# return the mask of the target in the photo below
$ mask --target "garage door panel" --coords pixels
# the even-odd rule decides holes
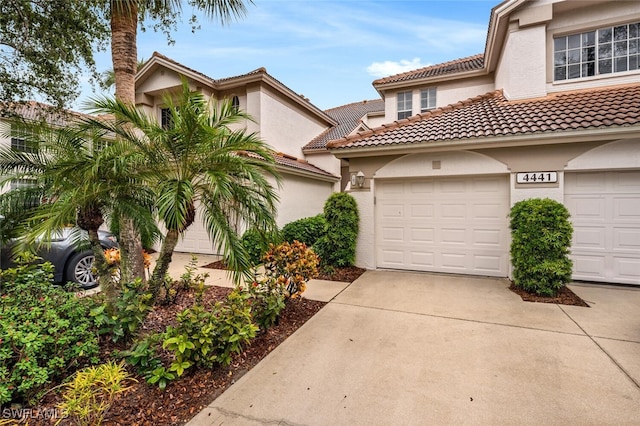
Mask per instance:
[[[573,279],[631,284],[640,284],[640,171],[620,171],[622,172],[565,173],[565,202],[570,212],[574,230],[574,234],[570,256],[574,263]]]
[[[603,226],[597,227],[588,227],[574,226],[573,244],[573,248],[597,248],[605,246],[606,234],[606,230]]]
[[[473,245],[492,246],[498,248],[503,245],[503,241],[502,234],[501,230],[491,229],[472,229],[473,241]]]
[[[624,258],[626,257],[616,257],[614,260],[614,268],[618,271],[621,276],[630,280],[637,280],[640,269],[640,259],[632,257]]]
[[[614,217],[614,221],[637,221],[640,225],[640,197],[636,198],[630,197],[615,197],[614,195],[613,199]]]
[[[410,233],[411,237],[410,241],[418,243],[434,243],[435,239],[435,229],[431,228],[412,228]]]
[[[381,213],[383,218],[400,218],[404,217],[404,206],[399,204],[391,204],[389,205],[385,205],[382,209]]]
[[[509,230],[508,225],[509,199],[509,181],[506,176],[491,177],[436,178],[409,180],[405,181],[402,194],[394,192],[392,196],[385,193],[386,181],[376,182],[376,224],[377,266],[386,268],[501,276],[506,276],[508,272]],[[404,228],[403,246],[396,240],[390,242],[387,228]],[[388,212],[397,210],[401,203],[405,212],[411,212],[408,217],[393,216]],[[400,238],[397,232],[394,237]]]
[[[413,204],[410,206],[411,216],[412,218],[427,219],[433,218],[435,209],[433,204]]]
[[[390,228],[392,227],[386,227],[382,229],[382,235],[383,241],[388,242],[404,242],[404,228],[400,227]]]

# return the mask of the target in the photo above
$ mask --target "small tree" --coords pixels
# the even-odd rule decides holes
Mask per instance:
[[[514,281],[515,285],[538,295],[553,296],[571,279],[572,269],[572,262],[568,257],[572,237],[573,229],[569,219],[570,215],[565,206],[558,202],[548,199],[530,199],[518,202],[512,208],[510,214],[510,226],[512,230],[511,256],[512,260]]]
[[[353,265],[355,261],[355,256],[356,244],[359,227],[359,216],[356,201],[352,196],[346,193],[334,193],[327,200],[324,207],[324,215],[326,222],[325,234],[316,243],[313,248],[320,257],[323,265],[328,266],[336,266],[340,267]]]

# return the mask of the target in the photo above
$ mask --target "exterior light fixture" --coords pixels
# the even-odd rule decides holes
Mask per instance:
[[[365,180],[365,176],[363,172],[359,170],[355,176],[356,184],[358,188],[362,188],[364,185]]]

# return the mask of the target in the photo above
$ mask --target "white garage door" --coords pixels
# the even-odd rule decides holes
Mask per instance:
[[[565,203],[571,214],[574,231],[571,257],[574,263],[574,279],[581,280],[630,284],[640,284],[640,171],[619,172],[565,173]]]
[[[509,181],[507,176],[491,176],[489,177],[435,178],[412,180],[376,180],[376,260],[378,268],[385,268],[507,277],[508,271],[510,233],[507,216],[509,211]]]
[[[197,210],[195,222],[188,228],[186,233],[180,238],[176,246],[175,251],[180,252],[206,254],[216,254],[208,233],[203,223],[199,210]]]

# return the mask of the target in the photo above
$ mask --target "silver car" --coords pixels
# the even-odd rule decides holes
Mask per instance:
[[[68,227],[57,233],[48,241],[42,241],[37,250],[37,255],[47,261],[51,262],[54,267],[54,282],[59,283],[73,282],[85,289],[95,287],[97,283],[92,273],[92,267],[94,259],[94,255],[89,246],[88,233],[78,228]],[[12,257],[12,250],[17,241],[12,241],[1,246],[0,253],[0,268],[4,269],[15,266]],[[118,244],[115,235],[106,231],[98,231],[102,249],[117,248]]]

